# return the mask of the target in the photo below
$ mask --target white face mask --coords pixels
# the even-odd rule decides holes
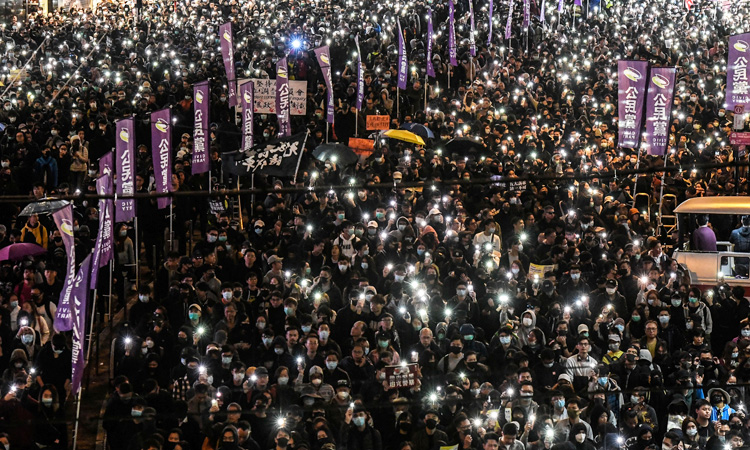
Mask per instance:
[[[578,443],[582,443],[584,442],[586,438],[586,434],[584,433],[578,433],[575,438]]]
[[[616,290],[616,288],[606,288],[606,291],[608,295],[612,295],[615,294]]]
[[[522,321],[524,326],[529,327],[532,325],[532,319],[527,317],[526,317],[522,319]]]

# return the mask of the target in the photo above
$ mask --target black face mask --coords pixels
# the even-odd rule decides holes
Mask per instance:
[[[432,430],[436,428],[437,426],[437,420],[435,419],[427,419],[425,422],[425,424],[426,428]]]
[[[455,355],[461,353],[463,347],[452,345],[449,347],[450,352]]]
[[[288,444],[289,440],[285,437],[281,437],[277,439],[277,445],[282,448],[286,448]]]

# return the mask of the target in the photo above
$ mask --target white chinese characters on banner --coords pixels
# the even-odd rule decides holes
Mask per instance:
[[[276,114],[275,107],[276,97],[275,95],[276,83],[274,79],[243,79],[238,83],[241,85],[248,81],[254,81],[254,113],[259,114]],[[290,103],[291,115],[306,115],[306,103],[307,81],[293,80],[289,80],[290,93]]]

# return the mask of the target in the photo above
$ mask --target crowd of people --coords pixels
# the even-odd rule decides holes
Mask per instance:
[[[136,192],[143,195],[154,190],[149,113],[170,106],[173,117],[173,190],[197,194],[174,197],[172,208],[161,209],[147,196],[137,199],[138,225],[118,223],[113,232],[115,308],[123,311],[113,330],[111,391],[106,401],[102,422],[109,450],[203,450],[310,449],[417,450],[454,449],[559,450],[629,449],[732,450],[750,442],[745,390],[750,378],[750,307],[743,288],[726,284],[699,289],[670,255],[681,244],[715,252],[717,238],[750,252],[750,217],[698,217],[691,237],[659,225],[661,194],[674,194],[676,199],[749,193],[745,171],[731,162],[747,163],[745,151],[733,152],[728,133],[742,125],[724,106],[727,36],[744,30],[747,5],[696,1],[688,12],[682,3],[588,1],[582,5],[529,2],[529,28],[523,28],[524,2],[511,9],[511,39],[503,39],[508,3],[494,3],[492,37],[486,1],[456,1],[457,67],[449,64],[448,2],[216,1],[99,3],[95,12],[75,8],[32,14],[3,25],[0,196],[28,195],[31,202],[48,196],[94,193],[100,158],[114,147],[114,121],[136,117]],[[72,416],[70,335],[53,327],[68,259],[61,235],[48,215],[20,215],[23,203],[0,202],[0,248],[27,241],[46,248],[44,255],[0,262],[0,445],[6,450],[69,448]],[[306,115],[292,117],[292,132],[310,130],[296,179],[255,175],[251,183],[268,194],[210,199],[199,193],[237,181],[222,169],[222,154],[237,150],[242,132],[229,98],[217,27],[233,22],[237,76],[274,79],[277,59],[288,55],[290,80],[307,80]],[[668,155],[651,157],[617,145],[617,63],[621,59],[642,59],[678,69]],[[433,133],[422,146],[380,137],[373,153],[350,165],[311,156],[318,144],[372,137],[366,125],[370,115],[389,115],[392,128],[421,124]],[[211,79],[210,173],[192,176],[193,84]],[[100,216],[95,200],[74,200],[77,263],[93,249]],[[330,45],[335,121],[326,126],[327,86],[311,48]],[[396,19],[403,27],[409,63],[408,88],[398,91]],[[255,114],[255,143],[274,140],[280,131],[275,115]],[[428,8],[436,30],[431,59],[437,77],[426,77]],[[357,37],[364,66],[364,105],[357,111]],[[100,297],[110,278],[99,276]],[[348,184],[352,189],[309,189]],[[748,276],[738,262],[736,276]],[[664,165],[684,170],[659,172]]]

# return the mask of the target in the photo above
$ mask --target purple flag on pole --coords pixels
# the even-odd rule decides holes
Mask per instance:
[[[254,141],[254,81],[247,81],[239,87],[242,110],[242,136],[241,151],[247,151],[253,147]]]
[[[582,0],[574,0],[574,5],[577,6],[581,7],[582,5]]]
[[[234,53],[232,26],[231,22],[226,23],[221,25],[219,29],[219,35],[221,46],[221,51],[227,78],[227,84],[229,95],[229,107],[237,105],[236,92],[236,83]]]
[[[319,65],[320,65],[327,88],[327,123],[334,124],[334,102],[331,72],[330,50],[328,45],[314,49],[314,51]]]
[[[427,48],[426,67],[426,71],[427,75],[431,77],[435,77],[435,73],[434,66],[432,60],[433,33],[433,18],[432,9],[429,9],[427,15],[428,13],[427,36]]]
[[[453,0],[449,0],[449,55],[450,65],[457,67],[457,48],[455,30],[455,6]]]
[[[738,105],[744,105],[746,113],[750,107],[750,87],[747,70],[750,47],[750,32],[729,37],[729,42],[727,75],[726,98],[727,109],[732,110]]]
[[[476,51],[475,30],[474,9],[473,4],[473,0],[469,0],[470,22],[470,53],[472,56],[476,56]]]
[[[279,136],[286,137],[291,135],[290,110],[290,97],[288,77],[288,72],[287,57],[278,60],[276,67],[276,112],[279,125]]]
[[[210,94],[209,81],[207,80],[194,85],[194,91],[193,95],[194,103],[194,126],[193,135],[194,145],[192,159],[192,174],[200,174],[210,171],[210,165],[208,151],[208,143],[207,134],[210,134],[209,127],[209,112]]]
[[[646,147],[650,155],[663,155],[667,147],[669,140],[669,128],[671,120],[671,112],[674,92],[675,68],[652,68],[650,72],[648,83],[648,88],[646,100],[647,105],[646,120]]]
[[[640,141],[641,129],[643,121],[643,108],[646,91],[646,84],[648,77],[648,61],[634,61],[620,60],[618,64],[618,132],[619,146],[625,148],[637,148]]]
[[[364,90],[365,92],[364,83],[364,68],[362,63],[361,52],[361,48],[360,50],[358,35],[354,37],[357,50],[357,87],[356,110],[361,111],[364,100]]]
[[[120,120],[116,122],[116,148],[115,146],[116,157],[115,161],[117,177],[116,184],[116,191],[118,195],[132,195],[135,191],[134,165],[135,159],[135,147],[134,118]],[[117,222],[126,222],[132,220],[135,216],[135,199],[118,199],[116,205],[115,214]]]
[[[523,18],[522,29],[527,30],[529,26],[530,22],[530,0],[524,0],[523,9]]]
[[[93,261],[91,275],[91,285],[95,287],[98,279],[99,268],[104,267],[113,257],[113,199],[99,199],[99,223],[96,241],[93,253]],[[103,195],[111,194],[111,182],[105,174],[96,180],[96,189],[98,194]]]
[[[494,4],[494,0],[489,0],[489,8],[488,15],[489,19],[488,30],[488,42],[487,40],[488,45],[490,45],[492,41],[493,27],[493,22]]]
[[[152,155],[154,170],[155,185],[157,193],[166,193],[172,191],[171,140],[171,113],[168,107],[151,113],[151,127]],[[159,197],[157,200],[158,208],[162,209],[170,205],[173,200],[169,197]]]
[[[100,158],[99,163],[99,174],[102,175],[106,174],[112,176],[113,174],[112,170],[113,168],[113,155],[111,151],[105,154]]]
[[[559,0],[558,3],[558,7],[557,9],[558,13],[562,13],[564,6],[564,0]]]
[[[53,219],[62,237],[67,256],[66,276],[58,302],[56,314],[54,321],[54,328],[58,331],[70,331],[73,327],[71,309],[70,294],[73,284],[75,276],[75,250],[72,205],[68,205],[53,213]]]
[[[545,23],[546,22],[545,15],[545,10],[546,2],[545,0],[541,0],[541,6],[540,15],[539,19],[541,23]]]
[[[71,300],[74,306],[72,310],[72,328],[73,332],[72,343],[72,370],[71,381],[73,394],[77,394],[80,389],[86,362],[85,359],[85,348],[86,320],[90,282],[89,277],[92,256],[88,255],[81,264],[77,275],[76,275],[71,294]]]
[[[400,89],[405,90],[407,86],[408,69],[408,65],[404,39],[400,23],[400,20],[397,19],[398,25],[398,80],[397,87]]]
[[[505,30],[505,39],[510,39],[511,37],[511,32],[512,18],[514,6],[514,0],[509,0],[509,7],[507,20]]]

